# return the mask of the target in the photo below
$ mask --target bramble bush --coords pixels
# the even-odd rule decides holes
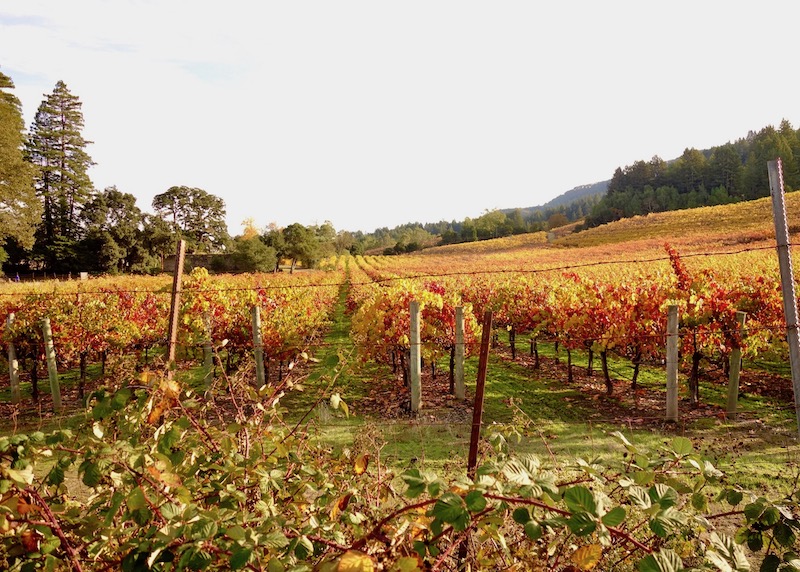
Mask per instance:
[[[376,462],[370,450],[346,450],[339,456],[313,438],[308,423],[287,423],[280,401],[293,382],[255,388],[236,375],[209,388],[190,389],[166,377],[149,384],[135,378],[92,394],[83,427],[0,437],[0,568],[13,571],[54,570],[154,570],[353,571],[478,570],[637,570],[645,572],[692,570],[749,571],[747,550],[759,554],[762,570],[800,570],[800,558],[794,554],[798,530],[798,493],[778,501],[755,496],[727,482],[723,474],[695,451],[689,438],[675,437],[659,451],[644,451],[616,432],[624,454],[606,462],[578,459],[558,463],[512,452],[514,441],[526,428],[512,425],[487,437],[485,460],[471,479],[465,474],[444,476],[416,468],[400,472]],[[332,392],[323,404],[337,415],[347,415],[346,404]],[[334,356],[322,365],[330,372],[329,387],[334,387],[339,360]]]

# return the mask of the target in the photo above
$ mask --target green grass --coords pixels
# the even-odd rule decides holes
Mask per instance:
[[[484,439],[494,432],[505,434],[513,451],[531,453],[555,464],[570,463],[577,457],[600,462],[622,457],[626,452],[612,432],[620,431],[639,448],[656,452],[677,436],[690,437],[696,448],[741,486],[754,490],[788,492],[792,489],[800,464],[800,454],[792,409],[760,396],[749,395],[739,401],[740,419],[733,421],[714,416],[685,418],[678,424],[651,422],[645,425],[610,421],[605,411],[606,401],[584,395],[577,384],[570,386],[561,378],[551,379],[490,352],[485,391],[482,434]],[[393,470],[413,466],[461,474],[466,468],[471,429],[471,416],[454,421],[440,418],[441,409],[429,409],[424,402],[417,418],[393,419],[357,414],[348,418],[330,411],[320,421],[315,434],[319,441],[332,447],[335,452],[358,450],[377,456]],[[367,386],[377,375],[393,376],[387,367],[369,365],[362,368],[343,368],[347,373],[336,386],[344,399],[356,401],[366,393]],[[701,401],[712,409],[727,404],[727,386],[701,382]],[[664,392],[665,374],[662,368],[642,367],[638,379],[641,388]],[[478,358],[469,358],[464,366],[468,397],[474,395]],[[630,363],[622,359],[611,358],[608,364],[614,378],[631,379]],[[573,352],[573,365],[576,372],[587,367],[587,353]],[[554,358],[553,346],[544,344],[539,347],[541,359]],[[598,384],[602,385],[602,374],[595,359],[595,375]],[[492,455],[491,451],[482,444],[481,455]],[[564,368],[567,358],[562,350],[559,356]],[[316,394],[309,383],[305,396]],[[344,316],[337,329],[347,329]],[[439,371],[446,371],[446,363],[441,363]]]

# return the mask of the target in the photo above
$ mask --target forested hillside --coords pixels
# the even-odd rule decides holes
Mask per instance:
[[[778,128],[767,126],[756,133],[752,131],[744,138],[702,151],[688,147],[681,156],[669,162],[655,155],[651,160],[639,160],[630,165],[615,170],[606,194],[586,219],[585,228],[637,215],[705,206],[725,204],[764,197],[770,193],[766,163],[780,157],[783,163],[784,183],[787,191],[800,188],[800,132],[794,129],[788,120],[783,120]]]

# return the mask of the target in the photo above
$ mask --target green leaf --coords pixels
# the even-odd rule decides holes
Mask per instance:
[[[524,486],[532,484],[531,474],[525,466],[525,465],[520,462],[516,459],[511,459],[503,466],[502,471],[504,475],[511,482],[518,485]]]
[[[574,513],[567,521],[567,525],[570,530],[571,531],[578,536],[585,536],[592,533],[597,527],[597,522],[591,514],[584,512]]]
[[[743,548],[726,535],[719,535],[715,532],[711,532],[710,537],[710,542],[714,549],[706,551],[706,557],[723,570],[727,569],[737,572],[749,572],[750,566]]]
[[[791,527],[790,527],[783,522],[778,522],[773,529],[773,535],[776,541],[782,546],[788,547],[794,544],[796,537]]]
[[[485,509],[488,503],[486,499],[480,491],[472,491],[468,492],[464,499],[467,509],[471,512],[479,512]]]
[[[622,507],[618,506],[613,509],[604,515],[601,519],[604,525],[611,527],[616,527],[624,521],[626,517],[626,510]]]
[[[754,552],[759,552],[763,547],[763,543],[764,541],[762,533],[759,531],[748,531],[746,538],[746,543],[749,549]]]
[[[513,520],[519,524],[525,524],[531,520],[531,515],[529,510],[525,507],[519,507],[513,511],[512,516]]]
[[[597,517],[597,507],[594,495],[588,488],[581,486],[576,486],[566,490],[564,494],[564,501],[568,508],[572,512],[586,512]]]
[[[62,484],[65,480],[65,473],[63,467],[57,463],[50,471],[47,476],[47,483],[51,485],[56,485]]]
[[[650,529],[657,535],[662,538],[667,538],[672,531],[678,528],[686,522],[686,517],[687,516],[671,507],[662,510],[657,513],[655,517],[650,520],[649,525]]]
[[[289,545],[290,541],[280,530],[276,530],[269,533],[264,537],[263,541],[266,546],[271,549],[276,550],[280,550],[284,548]]]
[[[764,512],[759,519],[759,522],[763,525],[768,527],[772,527],[780,521],[780,513],[776,507],[770,505]]]
[[[744,499],[744,495],[739,491],[733,489],[729,489],[725,494],[725,500],[728,501],[728,505],[735,506],[740,503]]]
[[[640,471],[632,472],[631,477],[637,485],[644,486],[652,483],[655,478],[655,474],[653,471],[644,470]]]
[[[305,560],[312,554],[314,550],[313,545],[309,539],[305,536],[296,539],[294,550],[296,556],[300,561]]]
[[[128,388],[120,388],[114,395],[111,400],[110,404],[112,409],[116,411],[122,410],[126,406],[132,395],[132,391]]]
[[[744,513],[748,521],[749,522],[753,522],[759,519],[765,509],[764,503],[757,501],[756,502],[747,504],[744,509]]]
[[[691,501],[692,507],[699,512],[703,512],[707,510],[708,506],[708,500],[706,496],[700,492],[692,493]]]
[[[524,531],[527,537],[531,540],[535,540],[539,539],[542,535],[542,526],[535,521],[531,520],[524,524]]]
[[[125,497],[121,492],[115,491],[111,498],[111,502],[109,508],[106,513],[104,521],[105,526],[110,526],[120,507]]]
[[[396,562],[393,569],[399,572],[419,572],[420,569],[417,558],[411,557],[400,557]]]
[[[204,550],[195,550],[192,554],[188,564],[189,568],[197,570],[202,570],[206,569],[213,560],[213,556]]]
[[[646,489],[638,486],[633,486],[629,488],[628,493],[630,499],[634,506],[646,510],[652,506],[652,501]]]
[[[127,498],[127,504],[128,508],[132,511],[139,509],[145,508],[147,505],[146,499],[143,490],[139,487],[135,487],[129,494]]]
[[[100,484],[103,475],[98,464],[91,460],[86,460],[80,465],[79,470],[82,474],[82,483],[88,487],[95,487]]]
[[[5,471],[7,477],[16,484],[23,487],[33,483],[34,477],[33,468],[29,466],[23,469],[19,469],[6,468]]]
[[[766,556],[763,560],[759,569],[759,572],[778,572],[779,568],[781,564],[781,560],[777,555],[771,554]]]
[[[240,541],[244,539],[246,535],[246,531],[241,525],[235,525],[227,528],[225,534],[231,539],[235,541]]]
[[[663,549],[647,556],[638,562],[637,567],[640,572],[680,572],[684,570],[682,560],[674,551],[667,549]]]
[[[229,563],[230,563],[230,570],[236,570],[241,569],[247,565],[252,555],[252,550],[245,547],[237,547],[232,550]]]
[[[160,512],[167,520],[171,520],[180,516],[183,512],[181,508],[177,505],[171,502],[167,502],[160,507]]]
[[[679,436],[673,439],[671,445],[672,451],[678,456],[682,457],[691,454],[693,450],[693,446],[691,442],[688,438]]]
[[[649,488],[648,493],[653,503],[658,504],[661,508],[665,509],[676,505],[678,501],[678,494],[673,488],[661,483],[659,483]]]
[[[418,469],[411,469],[402,474],[402,478],[408,488],[405,494],[410,498],[416,498],[424,492],[426,488],[426,481],[422,477]]]
[[[461,497],[451,492],[446,492],[436,502],[431,512],[432,516],[442,521],[453,525],[456,530],[464,530],[470,518],[463,501]]]

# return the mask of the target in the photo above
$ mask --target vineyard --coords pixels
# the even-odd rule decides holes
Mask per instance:
[[[542,233],[431,249],[403,256],[337,256],[317,270],[289,274],[217,275],[198,267],[184,278],[179,300],[176,363],[167,361],[171,277],[114,277],[0,286],[5,376],[0,379],[0,410],[6,420],[0,433],[0,563],[10,570],[474,570],[799,570],[797,432],[781,293],[769,203],[764,200],[633,219],[563,236]],[[466,450],[478,403],[475,399],[483,339],[491,342],[477,471],[466,471]],[[677,316],[678,416],[667,419],[668,315],[671,307]],[[412,407],[413,350],[418,350],[423,370],[421,407]],[[412,302],[420,306],[419,348],[412,342]],[[787,194],[789,220],[800,220],[800,195]],[[467,396],[456,398],[457,370],[466,369]],[[741,386],[726,395],[732,374],[741,368]]]

